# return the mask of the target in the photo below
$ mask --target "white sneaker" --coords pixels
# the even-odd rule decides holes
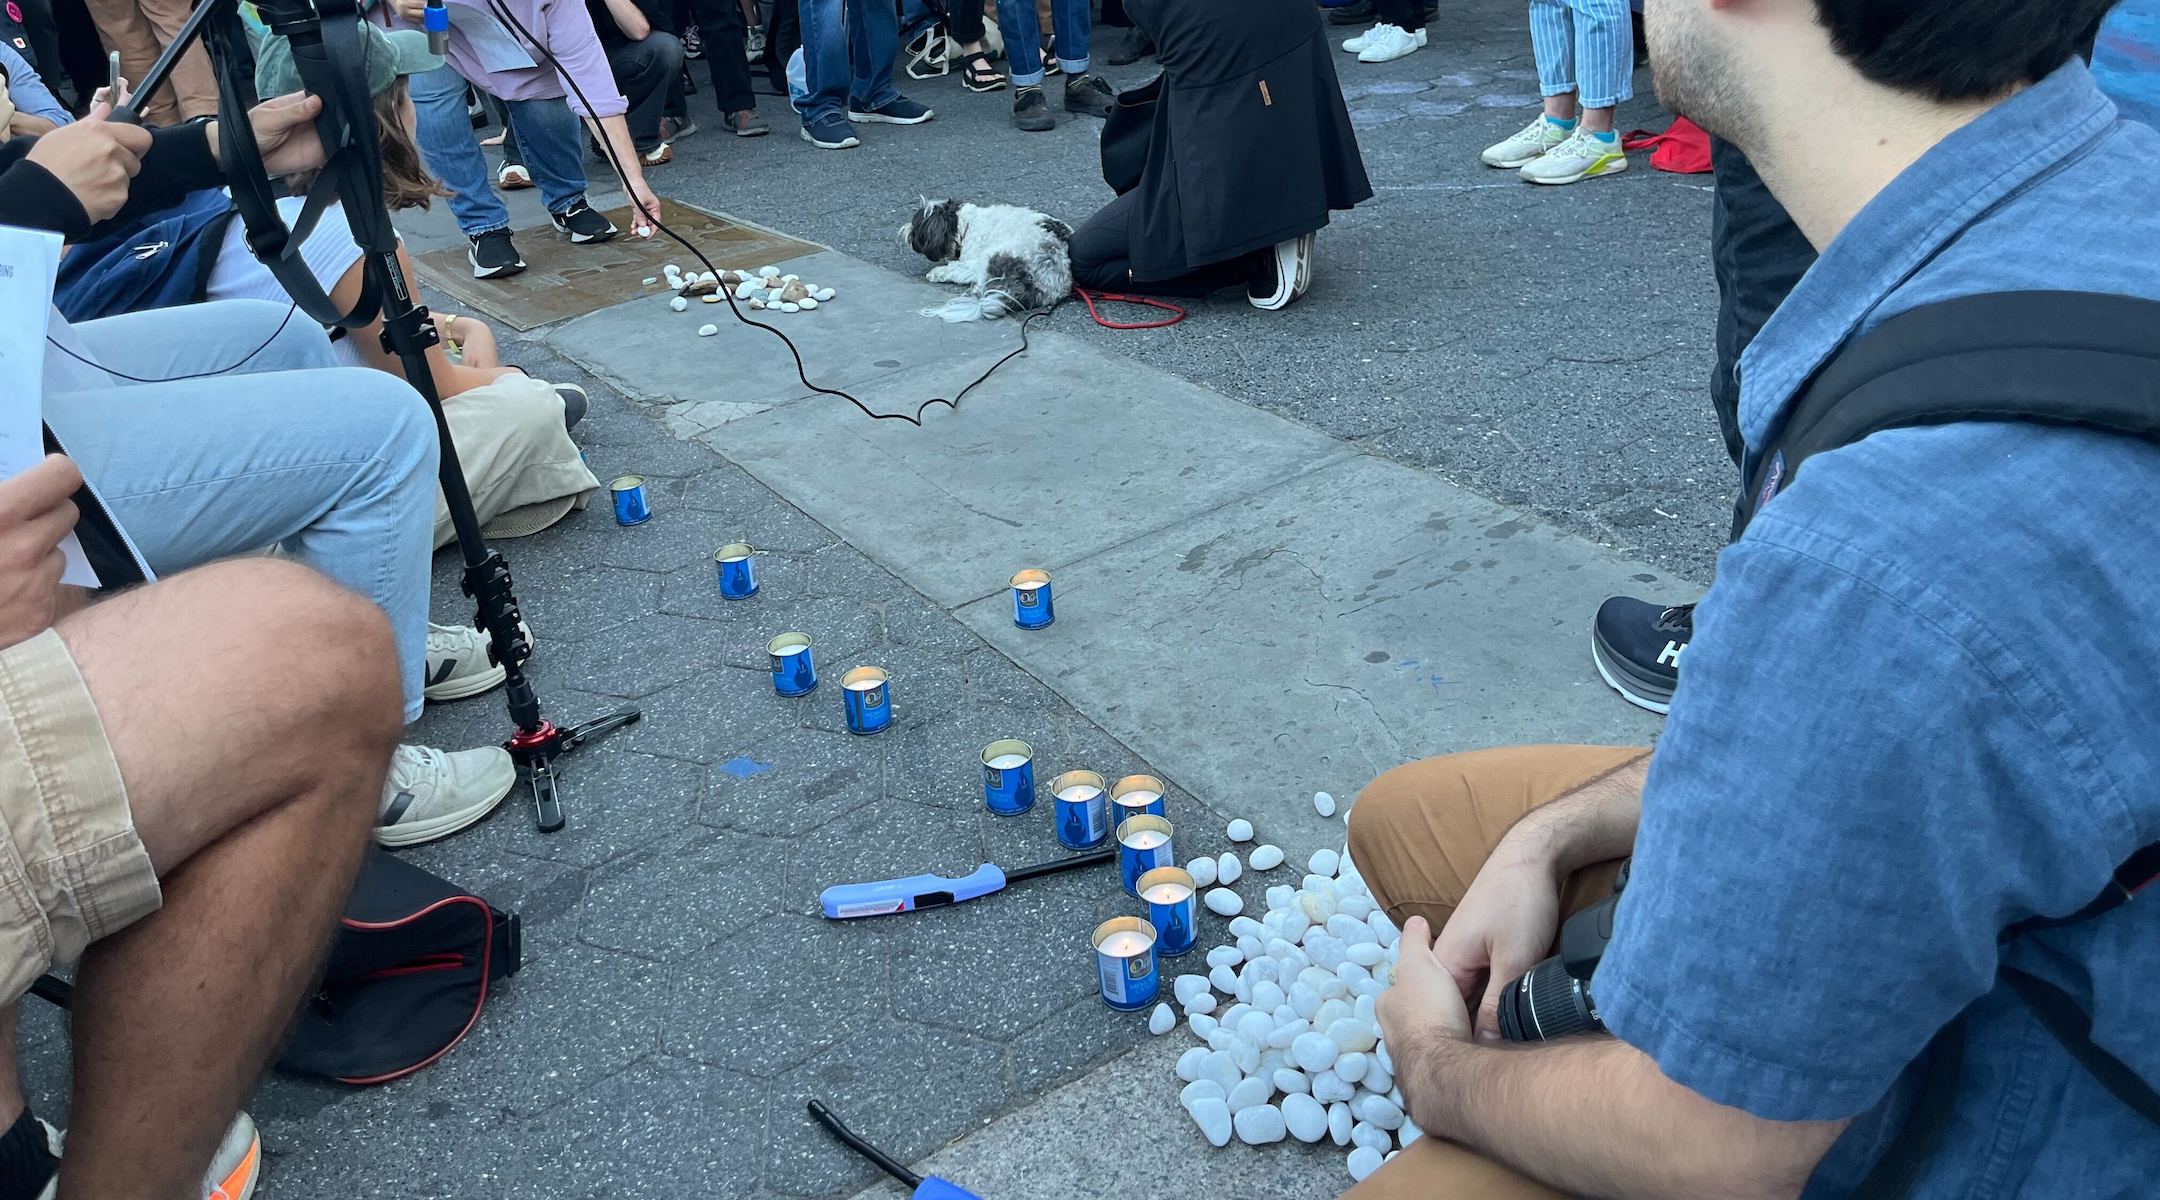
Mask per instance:
[[[1253,307],[1266,311],[1280,310],[1304,295],[1310,287],[1313,269],[1315,234],[1309,233],[1297,238],[1278,243],[1273,249],[1274,267],[1272,279],[1254,283],[1248,287],[1248,300]]]
[[[506,163],[499,169],[497,180],[500,187],[505,190],[519,190],[528,189],[534,186],[530,173],[524,166],[513,163]]]
[[[445,626],[430,622],[427,638],[424,699],[435,702],[460,700],[483,694],[502,684],[506,676],[505,668],[491,659],[488,635],[472,626]],[[529,646],[532,636],[529,628],[521,620],[520,625]]]
[[[1519,177],[1530,183],[1552,185],[1572,184],[1588,178],[1621,173],[1628,169],[1628,159],[1617,138],[1609,141],[1580,130],[1521,168]]]
[[[1382,27],[1377,24],[1361,34],[1355,35],[1346,39],[1341,43],[1341,47],[1344,52],[1355,55],[1361,53],[1369,43],[1369,39]]]
[[[1427,45],[1428,32],[1422,27],[1413,34],[1397,26],[1382,23],[1366,36],[1365,43],[1358,55],[1359,62],[1371,64],[1389,62],[1405,57]]]
[[[375,832],[376,841],[387,848],[411,846],[445,837],[481,820],[508,795],[516,780],[515,765],[507,751],[495,746],[450,753],[415,745],[400,745],[393,756]]]
[[[235,1119],[215,1153],[203,1187],[206,1200],[252,1200],[261,1175],[262,1160],[259,1133],[249,1114],[243,1111]],[[65,1132],[41,1119],[37,1122],[44,1128],[49,1151],[56,1159],[63,1155]],[[38,1200],[53,1200],[57,1193],[56,1177],[47,1182]]]
[[[1571,131],[1556,124],[1541,114],[1516,134],[1485,149],[1481,154],[1481,161],[1494,168],[1517,169],[1538,158],[1567,140]]]

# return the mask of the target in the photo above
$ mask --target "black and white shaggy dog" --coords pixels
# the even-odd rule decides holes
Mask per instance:
[[[951,321],[972,321],[1046,309],[1066,297],[1073,290],[1068,243],[1073,231],[1066,223],[1030,209],[1006,205],[980,206],[951,199],[934,202],[925,199],[900,233],[903,243],[934,263],[926,277],[933,282],[968,286],[970,294],[924,312]]]

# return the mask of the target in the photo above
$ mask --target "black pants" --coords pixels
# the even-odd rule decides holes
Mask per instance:
[[[1738,466],[1745,448],[1736,417],[1741,392],[1737,369],[1741,355],[1816,258],[1815,251],[1739,149],[1721,139],[1712,138],[1712,158],[1715,187],[1711,252],[1720,298],[1715,343],[1717,360],[1711,385],[1712,403],[1729,455]]]
[[[1083,223],[1070,240],[1071,265],[1076,286],[1096,291],[1127,292],[1174,298],[1200,298],[1229,287],[1246,285],[1271,268],[1271,248],[1222,263],[1210,264],[1174,278],[1144,282],[1132,281],[1130,271],[1131,208],[1137,193],[1129,193],[1114,200]]]
[[[634,144],[641,154],[653,151],[661,142],[660,119],[679,104],[685,55],[681,40],[675,34],[655,29],[643,40],[605,48],[611,71],[629,106],[625,119]]]
[[[724,115],[756,108],[749,67],[745,57],[745,22],[738,0],[690,0],[688,5],[701,32],[704,46],[703,60],[710,74],[714,100],[720,113]]]
[[[1424,0],[1374,0],[1374,15],[1378,23],[1390,24],[1414,33],[1426,24],[1425,5]]]

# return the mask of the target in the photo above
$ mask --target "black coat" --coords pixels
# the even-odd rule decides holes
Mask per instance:
[[[1333,210],[1346,210],[1373,195],[1338,83],[1320,13],[1311,0],[1126,0],[1127,14],[1157,43],[1161,77],[1123,96],[1104,133],[1105,180],[1121,194],[1138,189],[1129,252],[1136,282],[1169,278],[1321,229]]]

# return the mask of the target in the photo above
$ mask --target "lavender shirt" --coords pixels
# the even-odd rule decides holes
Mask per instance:
[[[615,81],[583,0],[445,0],[453,15],[446,58],[467,81],[503,100],[567,99],[572,109],[585,117],[624,116],[628,107]],[[460,24],[473,13],[493,15],[496,6],[510,14],[561,65],[560,75],[515,27],[496,18],[539,66],[506,70],[489,70]],[[384,4],[378,10],[389,28],[418,29]],[[581,90],[590,108],[577,97]]]

